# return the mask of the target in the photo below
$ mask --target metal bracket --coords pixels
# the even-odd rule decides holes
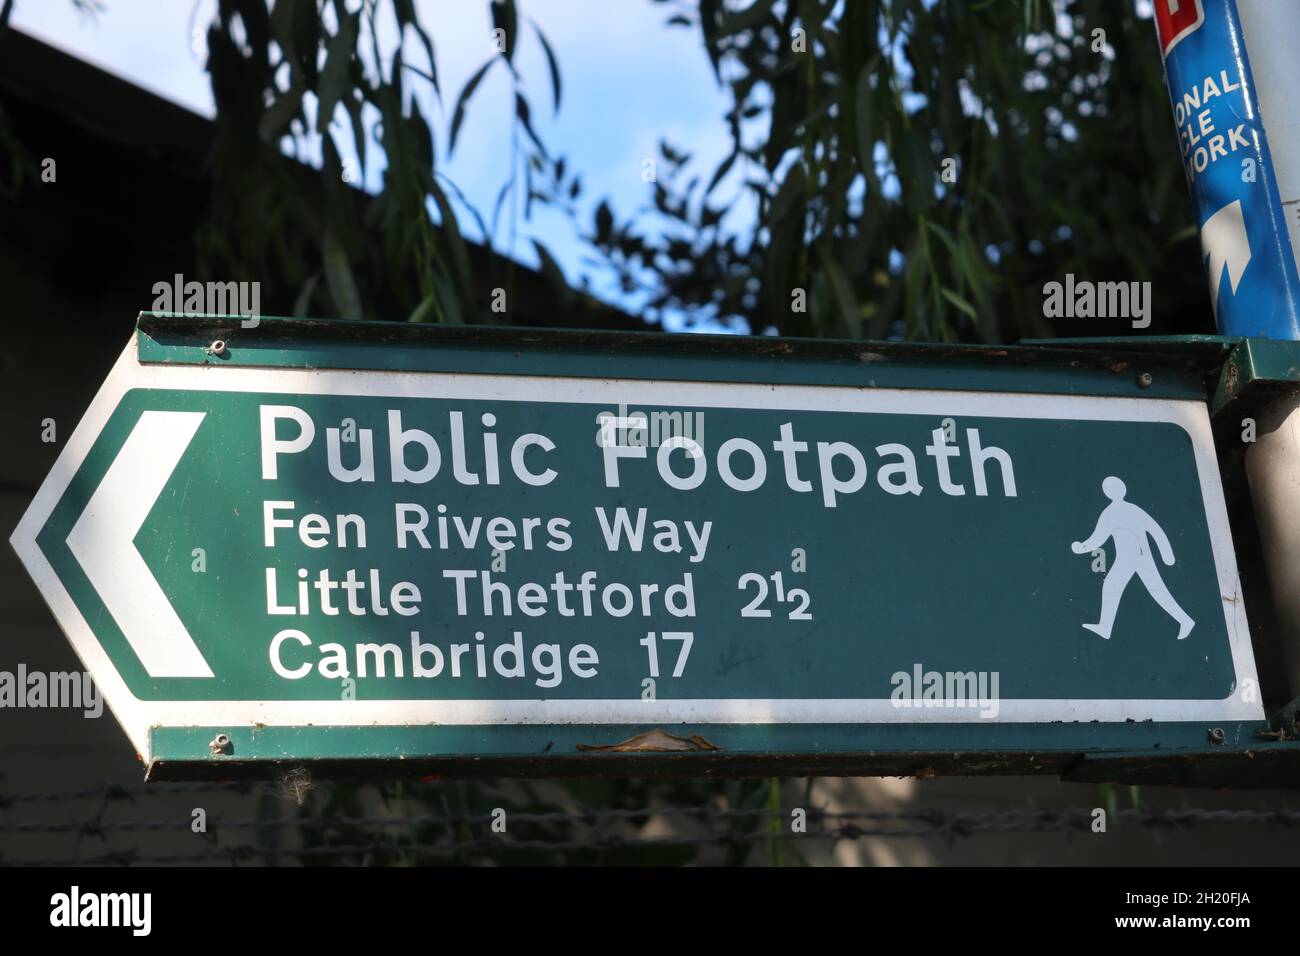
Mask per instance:
[[[1217,419],[1230,409],[1246,411],[1256,408],[1278,396],[1300,390],[1300,342],[1247,338],[1238,341],[1222,367],[1211,403],[1211,414]]]

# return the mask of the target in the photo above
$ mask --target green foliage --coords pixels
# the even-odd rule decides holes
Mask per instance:
[[[435,135],[415,93],[441,94],[433,39],[419,20],[413,0],[362,0],[361,6],[333,0],[219,0],[217,20],[208,31],[208,67],[217,107],[210,216],[198,238],[199,263],[204,274],[259,279],[270,310],[320,316],[395,319],[449,323],[502,321],[487,310],[487,289],[511,287],[512,270],[495,257],[479,257],[471,268],[471,251],[456,222],[458,208],[489,228],[439,170]],[[512,197],[512,238],[522,192],[526,219],[533,201],[577,196],[577,180],[566,178],[562,159],[552,159],[532,125],[530,106],[514,64],[520,16],[516,0],[491,0],[493,25],[507,32],[503,53],[491,56],[457,95],[447,147],[454,150],[469,104],[485,76],[495,68],[508,70],[514,89],[512,174],[497,205]],[[560,97],[560,71],[552,50],[535,24],[530,27],[545,52],[554,100]],[[283,145],[304,160],[311,159],[310,134],[320,134],[321,162],[301,167],[282,162]],[[356,189],[382,158],[382,175],[371,195]],[[380,48],[384,26],[393,26],[401,40],[391,51]],[[361,167],[344,166],[340,145],[347,140]],[[421,55],[415,64],[404,60],[409,38]],[[367,150],[372,138],[383,153]]]
[[[738,10],[717,0],[676,1],[668,23],[698,30],[731,104],[727,117],[733,151],[704,178],[668,143],[653,198],[661,219],[650,229],[613,221],[608,207],[599,208],[591,241],[622,277],[625,288],[647,291],[651,318],[667,313],[738,319],[788,335],[997,341],[1056,334],[1042,316],[1042,286],[1071,272],[1103,280],[1154,281],[1158,320],[1172,316],[1210,327],[1186,192],[1170,125],[1161,65],[1150,21],[1137,19],[1132,4],[1086,0],[1044,0],[851,0],[757,0]],[[730,175],[759,207],[756,221],[728,218],[723,184]],[[807,311],[792,311],[792,290],[806,290]],[[944,161],[951,159],[955,182],[943,181]]]
[[[645,318],[715,319],[787,335],[997,341],[1083,331],[1051,326],[1042,315],[1042,286],[1069,273],[1102,281],[1153,281],[1156,327],[1166,332],[1212,329],[1186,190],[1176,152],[1153,27],[1126,2],[1098,0],[754,0],[745,6],[714,0],[653,0],[671,6],[667,24],[695,30],[731,103],[725,118],[733,149],[715,168],[698,170],[689,149],[662,142],[650,221],[620,218],[608,202],[598,203],[586,238],[628,293],[643,292]],[[210,214],[196,241],[204,274],[261,280],[267,312],[460,323],[504,321],[487,308],[491,288],[512,289],[510,260],[474,254],[456,223],[469,215],[495,248],[516,252],[516,229],[538,202],[574,217],[580,178],[541,141],[515,60],[519,43],[537,41],[543,54],[554,108],[561,106],[562,80],[556,53],[516,0],[490,0],[491,21],[506,41],[455,94],[445,146],[453,152],[484,79],[504,69],[512,86],[512,166],[489,216],[480,215],[438,168],[437,139],[415,93],[441,95],[434,45],[411,0],[219,0],[207,61],[217,106]],[[0,119],[0,188],[16,189],[30,165]],[[545,279],[567,295],[563,274],[548,251],[537,247]],[[382,51],[377,38],[381,22],[410,43]],[[361,156],[362,168],[344,170],[340,152]],[[283,163],[285,146],[312,166]]]

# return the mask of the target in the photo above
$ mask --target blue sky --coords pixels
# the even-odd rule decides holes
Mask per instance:
[[[665,25],[671,7],[644,0],[521,0],[521,12],[541,25],[558,57],[564,82],[560,112],[554,113],[545,56],[531,31],[526,31],[516,58],[532,106],[534,125],[552,152],[565,156],[584,181],[578,223],[589,229],[595,204],[607,197],[619,220],[650,205],[650,188],[641,178],[643,159],[657,156],[660,137],[694,155],[693,165],[706,177],[730,151],[725,121],[727,95],[717,85],[696,30]],[[203,65],[202,28],[214,15],[217,0],[103,0],[103,12],[91,19],[79,13],[71,0],[17,0],[11,25],[197,112],[211,116],[214,106]],[[446,158],[449,117],[464,81],[492,54],[488,0],[415,0],[422,20],[433,35],[443,99],[439,107],[430,94],[421,97],[424,114],[432,117],[442,169],[487,218],[510,169],[511,89],[506,71],[494,68],[476,93],[453,157]],[[636,307],[596,270],[583,264],[586,251],[570,222],[560,212],[534,206],[532,222],[521,223],[513,254],[523,262],[536,263],[529,237],[537,237],[553,252],[571,283],[585,272],[593,278],[593,290],[617,304]],[[738,181],[722,185],[714,201],[740,196]],[[730,215],[753,216],[746,199]],[[461,222],[469,235],[478,231],[466,215]],[[498,231],[498,250],[508,241],[508,229]],[[366,179],[374,183],[379,169],[372,166]],[[335,139],[345,149],[350,135]]]

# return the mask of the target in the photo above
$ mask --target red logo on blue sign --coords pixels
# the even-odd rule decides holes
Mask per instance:
[[[1163,55],[1167,56],[1171,49],[1185,37],[1199,28],[1204,23],[1204,10],[1202,0],[1154,0],[1156,22]]]

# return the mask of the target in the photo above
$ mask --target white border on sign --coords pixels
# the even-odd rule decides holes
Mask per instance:
[[[1243,700],[1242,687],[1258,683],[1207,410],[1201,402],[1114,397],[738,383],[713,383],[483,374],[326,370],[139,364],[134,339],[122,353],[11,537],[12,544],[141,757],[148,763],[150,727],[376,726],[532,724],[626,724],[985,723],[1261,720],[1262,703]],[[147,701],[134,697],[35,540],[125,393],[132,388],[409,398],[467,399],[629,405],[948,415],[1032,419],[1169,422],[1185,429],[1192,441],[1236,677],[1235,693],[1218,700],[1141,700],[1033,699],[1000,700],[997,717],[982,717],[979,708],[898,707],[889,699],[795,699],[559,700]]]

